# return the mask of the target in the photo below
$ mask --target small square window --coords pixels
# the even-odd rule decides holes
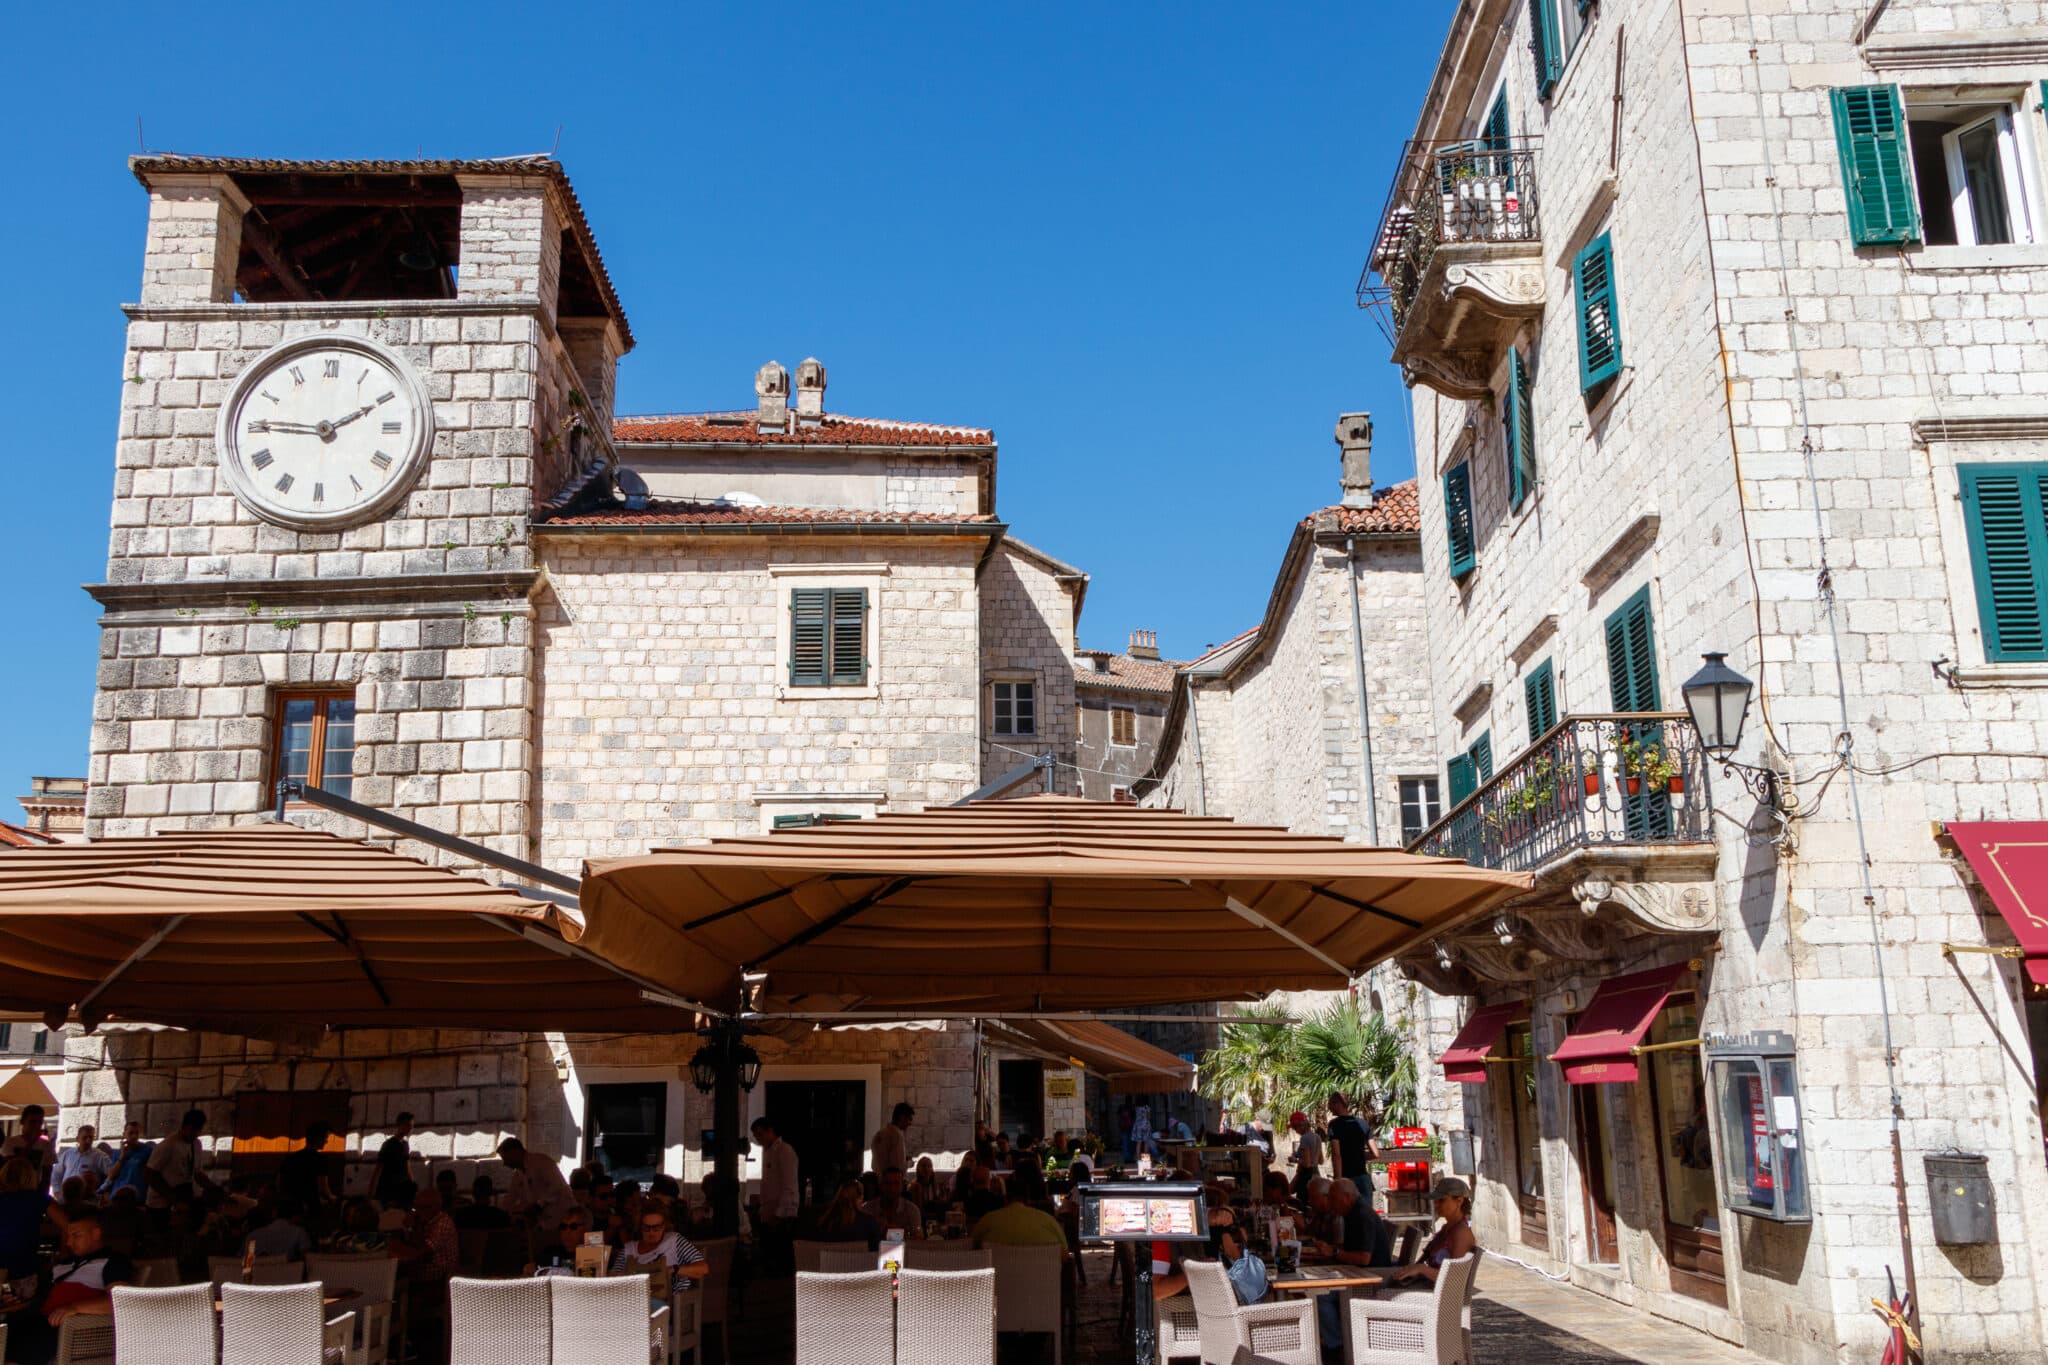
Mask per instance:
[[[1026,681],[1000,681],[992,684],[992,733],[1001,736],[1024,737],[1036,735],[1035,683]]]
[[[1136,744],[1136,713],[1134,708],[1126,707],[1112,707],[1110,711],[1111,727],[1111,745],[1133,748]]]
[[[355,703],[353,692],[301,692],[280,694],[277,701],[273,781],[292,780],[345,799],[351,797]]]
[[[1399,783],[1401,804],[1401,839],[1404,846],[1412,843],[1437,822],[1441,814],[1438,781],[1434,776],[1401,778]]]

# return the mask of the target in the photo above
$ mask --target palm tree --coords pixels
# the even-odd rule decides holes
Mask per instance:
[[[1204,1053],[1198,1067],[1199,1092],[1223,1105],[1226,1110],[1241,1109],[1250,1117],[1278,1106],[1278,1085],[1286,1070],[1293,1032],[1291,1024],[1256,1018],[1223,1025],[1218,1047]],[[1277,1002],[1265,1001],[1253,1008],[1262,1016],[1279,1013]]]
[[[1202,1093],[1231,1107],[1247,1107],[1252,1112],[1320,1111],[1332,1092],[1340,1092],[1379,1113],[1386,1122],[1412,1126],[1417,1120],[1417,1069],[1402,1028],[1379,1012],[1365,1010],[1354,995],[1329,1005],[1298,1026],[1254,1021],[1225,1025],[1220,1046],[1204,1055],[1199,1071]],[[1260,1012],[1273,1012],[1274,1002],[1266,1002]]]

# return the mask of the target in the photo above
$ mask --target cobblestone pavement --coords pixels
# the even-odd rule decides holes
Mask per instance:
[[[1697,1332],[1494,1259],[1482,1263],[1474,1306],[1474,1346],[1478,1365],[1758,1365],[1763,1358]],[[1131,1365],[1131,1331],[1122,1318],[1122,1286],[1109,1284],[1110,1253],[1094,1247],[1083,1253],[1088,1284],[1080,1293],[1075,1337],[1062,1357],[1062,1365]],[[752,1282],[743,1289],[732,1329],[732,1365],[790,1365],[793,1355],[793,1284],[784,1279]],[[998,1365],[1051,1365],[1046,1337],[1003,1340]]]

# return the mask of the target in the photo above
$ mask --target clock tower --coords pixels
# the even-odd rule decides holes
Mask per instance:
[[[548,159],[328,163],[149,155],[130,164],[150,198],[143,281],[128,322],[107,576],[88,589],[103,608],[87,827],[95,837],[231,823],[271,806],[276,780],[287,776],[530,857],[534,781],[534,598],[543,590],[529,541],[529,517],[611,477],[614,368],[633,340],[580,207],[561,166]]]

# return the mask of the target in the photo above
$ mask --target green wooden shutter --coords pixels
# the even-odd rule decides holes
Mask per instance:
[[[1557,724],[1557,716],[1553,662],[1546,659],[1540,666],[1525,677],[1525,702],[1529,740],[1533,743]]]
[[[1490,159],[1494,162],[1490,169],[1492,174],[1504,177],[1504,189],[1515,189],[1510,158],[1505,155],[1510,150],[1511,134],[1506,87],[1504,83],[1490,108],[1482,129],[1481,141],[1487,151],[1504,154]]]
[[[2048,559],[2048,525],[2044,525],[2044,502],[2048,502],[2048,464],[2011,464],[2007,465],[1966,465],[1959,468],[1980,621],[1988,660],[2036,660],[2048,658]]]
[[[1610,234],[1603,233],[1579,252],[1572,266],[1577,295],[1579,356],[1582,391],[1589,394],[1614,378],[1622,369],[1622,347],[1619,335]]]
[[[1531,42],[1539,97],[1547,100],[1562,75],[1565,57],[1557,9],[1557,0],[1530,0]]]
[[[1615,712],[1649,712],[1659,710],[1659,688],[1656,668],[1654,634],[1647,584],[1605,621],[1612,707]]]
[[[1448,808],[1454,808],[1473,794],[1477,787],[1472,761],[1468,753],[1451,757],[1447,762]]]
[[[1896,85],[1837,87],[1830,92],[1852,241],[1858,245],[1918,242],[1921,236],[1911,171],[1905,118]]]
[[[1520,509],[1534,483],[1535,465],[1533,415],[1529,369],[1518,349],[1510,348],[1508,387],[1503,404],[1506,428],[1509,495],[1511,508]]]
[[[827,627],[829,590],[820,588],[796,588],[791,590],[790,605],[791,628],[790,635],[789,681],[791,686],[822,686],[826,684]]]
[[[1493,777],[1493,762],[1490,735],[1490,731],[1481,735],[1467,751],[1477,782],[1482,785]]]
[[[1469,463],[1461,463],[1445,473],[1443,483],[1451,575],[1455,578],[1461,578],[1472,570],[1475,564],[1472,504]]]
[[[839,588],[830,590],[830,682],[835,685],[862,684],[866,682],[867,662],[866,640],[867,608],[867,588]]]

